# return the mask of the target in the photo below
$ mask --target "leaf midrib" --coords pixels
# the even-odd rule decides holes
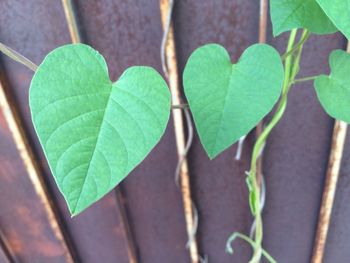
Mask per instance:
[[[72,210],[72,212],[73,216],[76,212],[76,210],[81,199],[82,193],[86,183],[87,177],[88,179],[89,172],[91,165],[92,161],[94,158],[96,152],[96,148],[98,144],[99,138],[100,140],[101,129],[105,119],[106,115],[106,110],[108,107],[110,103],[113,90],[113,84],[110,80],[110,94],[109,94],[105,108],[103,112],[103,116],[99,126],[95,144],[92,152],[91,158],[89,158],[89,161],[88,166],[86,171],[86,175],[82,184],[82,186],[77,199],[75,207]]]
[[[233,64],[230,62],[229,61],[231,69],[230,72],[228,79],[227,88],[225,93],[225,97],[223,106],[223,110],[221,111],[220,118],[220,123],[218,126],[217,133],[216,131],[214,146],[213,144],[212,151],[214,157],[216,153],[216,149],[219,136],[218,136],[221,130],[222,125],[223,121],[224,111],[225,113],[226,106],[228,99],[228,95],[230,88],[233,74],[235,67],[236,69],[237,64]]]

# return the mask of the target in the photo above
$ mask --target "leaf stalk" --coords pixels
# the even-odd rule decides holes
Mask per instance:
[[[35,72],[37,70],[38,66],[28,59],[14,50],[10,48],[4,44],[0,42],[0,52],[4,53],[6,55],[10,58],[22,64],[31,70]]]

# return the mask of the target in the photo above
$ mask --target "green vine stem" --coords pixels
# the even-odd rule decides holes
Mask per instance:
[[[290,88],[294,82],[295,78],[299,71],[299,66],[303,45],[309,36],[309,32],[306,30],[303,31],[300,42],[294,45],[297,34],[297,29],[291,31],[286,52],[285,54],[289,54],[285,58],[285,77],[283,85],[281,98],[277,109],[270,122],[259,137],[254,145],[251,162],[251,167],[248,173],[247,182],[250,193],[249,200],[252,213],[255,218],[256,226],[254,238],[254,251],[250,263],[258,263],[262,256],[263,225],[260,204],[260,186],[257,179],[256,172],[256,163],[269,135],[273,129],[281,119],[286,109],[288,95]]]
[[[303,46],[303,45],[307,40],[309,37],[309,33],[305,33],[307,34],[303,34],[299,42],[295,45],[294,46],[291,50],[287,51],[286,52],[286,53],[281,56],[281,58],[283,61],[288,57],[298,50],[299,48]]]

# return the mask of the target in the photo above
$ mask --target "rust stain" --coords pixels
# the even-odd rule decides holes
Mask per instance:
[[[24,206],[17,206],[16,208],[15,206],[16,213],[17,213],[19,217],[21,217],[23,221],[27,227],[27,231],[32,235],[35,237],[40,238],[42,238],[44,235],[44,231],[43,227],[44,227],[41,221],[36,219],[32,217],[32,214],[29,208]]]
[[[48,240],[33,240],[33,244],[37,252],[46,257],[53,258],[59,257],[65,254],[64,249],[53,242],[51,242]]]
[[[7,237],[7,241],[9,245],[10,248],[11,246],[11,252],[19,255],[23,250],[24,245],[20,237],[16,232],[10,231],[6,237]]]
[[[13,163],[14,162],[9,159],[5,159],[3,156],[0,156],[0,170],[1,180],[3,180],[5,181],[1,183],[4,184],[6,181],[6,183],[10,183],[14,182],[14,177],[10,175],[12,174],[10,172],[12,169]]]
[[[9,98],[5,91],[2,81],[0,79],[0,107],[2,111],[12,136],[28,174],[31,182],[45,209],[50,225],[55,236],[64,248],[67,262],[74,262],[72,256],[66,243],[60,225],[59,225],[57,216],[54,211],[54,206],[50,199],[47,189],[42,177],[40,170],[28,141],[15,105]]]
[[[56,244],[56,243],[49,240],[42,235],[43,231],[43,228],[37,224],[34,225],[36,226],[30,225],[27,226],[30,227],[29,232],[31,234],[35,233],[36,238],[31,240],[31,248],[39,255],[46,257],[52,258],[57,257],[61,257],[65,252],[63,247]],[[12,230],[8,233],[7,237],[7,241],[13,255],[13,256],[22,254],[25,246],[29,245],[23,242],[25,241],[20,237],[18,233]],[[34,220],[29,220],[32,224]]]
[[[17,214],[23,221],[26,227],[26,230],[30,236],[34,237],[31,242],[33,247],[37,252],[39,254],[49,257],[56,257],[64,255],[65,252],[63,247],[52,241],[45,235],[45,225],[37,218],[33,218],[31,211],[28,207],[22,206],[17,206],[15,209]],[[17,245],[22,246],[21,244],[17,242]],[[11,240],[16,242],[16,238]]]

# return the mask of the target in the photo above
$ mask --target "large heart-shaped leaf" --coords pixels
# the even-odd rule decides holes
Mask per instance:
[[[350,39],[350,2],[347,0],[317,0],[317,1],[324,11],[332,21],[337,28],[349,39]]]
[[[350,123],[350,56],[347,52],[340,50],[336,50],[331,53],[330,58],[330,62],[331,74],[328,76],[322,75],[318,77],[315,81],[315,87],[317,94],[322,106],[329,115],[337,119]]]
[[[209,157],[213,158],[251,130],[272,108],[279,98],[284,76],[282,63],[278,52],[273,48],[264,44],[257,44],[252,46],[245,51],[237,64],[232,64],[228,53],[222,46],[215,44],[208,44],[196,50],[189,59],[184,72],[184,85],[185,93],[189,103],[201,141]]]
[[[170,112],[170,93],[164,80],[156,71],[148,67],[131,67],[124,72],[117,82],[113,83],[109,78],[107,66],[103,57],[96,51],[88,46],[81,44],[60,47],[49,53],[36,72],[33,78],[30,89],[30,106],[34,125],[56,181],[67,202],[72,215],[76,215],[106,194],[128,175],[130,171],[141,162],[158,142],[165,130]]]
[[[292,29],[299,28],[305,28],[314,33],[319,34],[326,34],[333,33],[337,31],[333,24],[317,3],[316,0],[271,0],[270,5],[270,10],[273,27],[273,32],[275,36],[276,36],[283,32],[288,31]],[[333,1],[325,0],[325,2],[332,2],[333,5]]]

